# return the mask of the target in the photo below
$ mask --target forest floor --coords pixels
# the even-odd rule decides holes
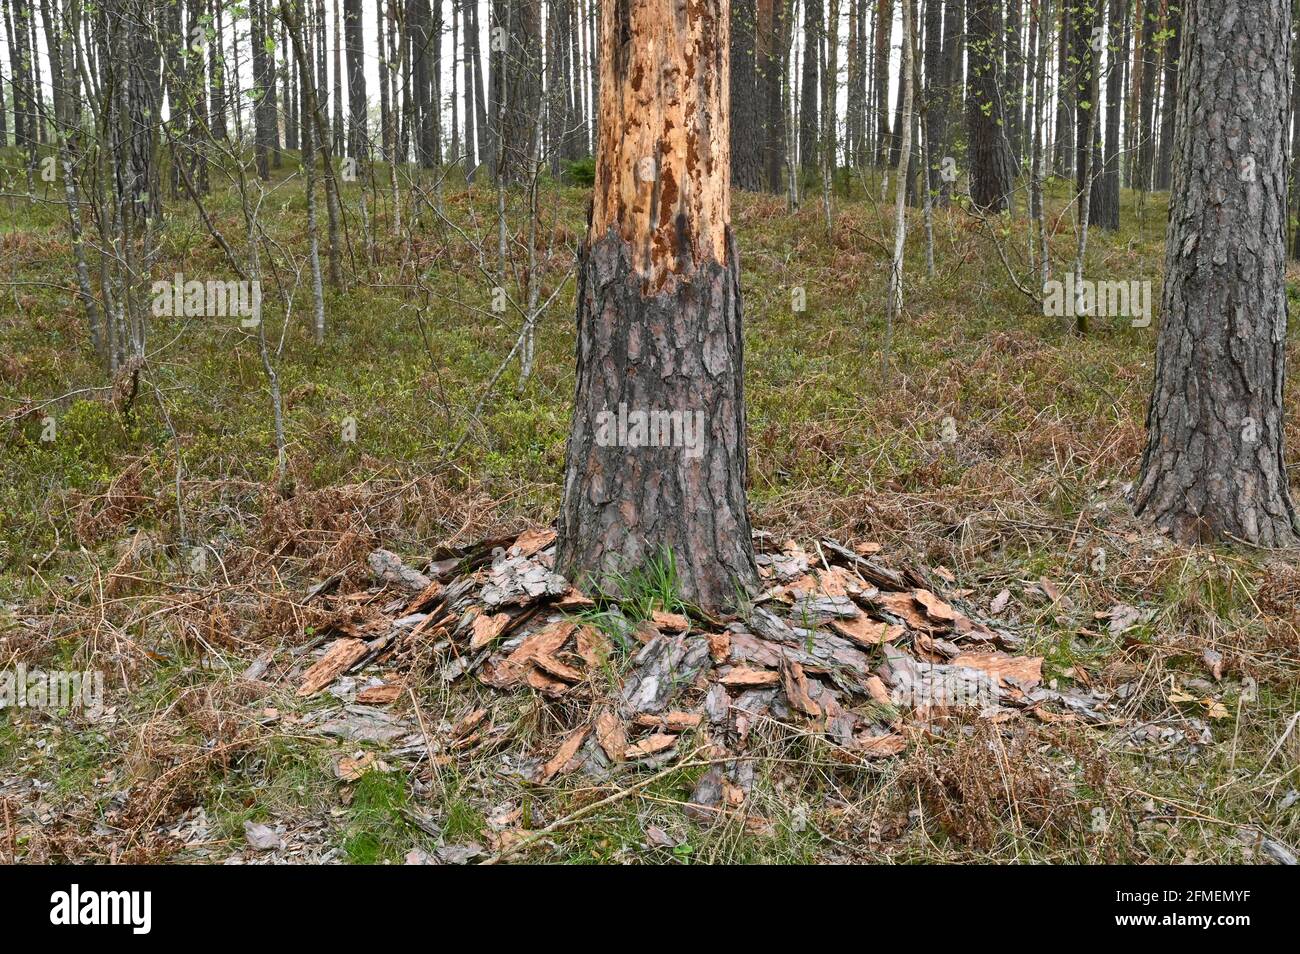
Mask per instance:
[[[1294,555],[1177,546],[1134,520],[1125,496],[1141,451],[1156,328],[1098,319],[1083,337],[1017,289],[1002,261],[1026,273],[1024,213],[987,223],[957,208],[935,213],[936,278],[926,277],[919,210],[909,229],[905,316],[887,336],[882,313],[893,207],[842,181],[831,235],[815,189],[794,216],[779,197],[737,193],[732,216],[742,256],[752,512],[755,528],[775,542],[832,539],[875,552],[885,567],[915,566],[1042,658],[1044,686],[1105,694],[1114,717],[1097,721],[953,711],[931,725],[909,725],[905,750],[888,758],[836,760],[798,728],[770,719],[752,729],[744,804],[708,820],[686,806],[705,765],[536,776],[519,768],[552,759],[573,714],[542,692],[497,693],[471,677],[447,684],[435,668],[408,665],[383,716],[417,727],[417,746],[343,738],[315,731],[323,719],[354,713],[363,676],[303,698],[296,691],[329,622],[307,597],[315,583],[366,598],[368,553],[381,546],[420,568],[443,548],[548,525],[556,513],[573,388],[572,255],[584,225],[585,189],[548,183],[540,195],[541,300],[556,292],[538,326],[535,373],[523,384],[515,361],[489,393],[484,388],[518,336],[518,320],[492,311],[496,242],[492,190],[447,182],[444,219],[424,208],[403,237],[390,237],[382,187],[371,263],[354,184],[346,192],[356,276],[347,292],[328,292],[326,343],[312,344],[304,269],[305,217],[300,181],[278,171],[265,201],[267,231],[300,271],[288,328],[279,289],[264,294],[264,316],[283,394],[287,457],[279,475],[270,400],[256,335],[230,319],[153,319],[141,388],[132,401],[107,378],[89,343],[59,205],[22,200],[17,156],[5,153],[0,233],[0,673],[19,667],[104,673],[103,713],[8,707],[0,716],[0,861],[457,861],[497,856],[539,862],[1250,862],[1275,860],[1300,846],[1300,571]],[[1123,194],[1123,229],[1090,235],[1089,275],[1151,282],[1158,311],[1166,197]],[[190,204],[172,199],[155,277],[234,277]],[[1075,248],[1065,183],[1052,184],[1053,256],[1060,275]],[[511,195],[511,296],[528,260],[525,199]],[[464,716],[487,707],[493,744],[456,748]],[[227,235],[241,235],[236,198],[224,184],[212,199],[213,218]],[[1289,354],[1288,448],[1299,448],[1295,353]],[[577,811],[581,819],[532,836]]]

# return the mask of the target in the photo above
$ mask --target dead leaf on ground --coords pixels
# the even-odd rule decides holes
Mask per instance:
[[[854,738],[853,751],[867,758],[887,757],[899,754],[907,748],[907,742],[904,736],[895,733],[876,736],[858,736]]]

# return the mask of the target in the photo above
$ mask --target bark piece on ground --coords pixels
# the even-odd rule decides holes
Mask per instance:
[[[368,648],[366,641],[350,637],[334,640],[323,656],[306,671],[296,694],[300,697],[312,696],[330,684],[339,676],[367,654]]]
[[[474,616],[471,626],[471,633],[469,648],[471,652],[475,652],[489,645],[501,635],[510,624],[512,617],[507,613],[488,614],[478,611]]]
[[[727,688],[751,688],[772,686],[780,682],[780,675],[778,671],[741,666],[737,666],[732,668],[720,677],[719,682]]]
[[[864,614],[854,619],[831,621],[830,626],[832,631],[860,646],[871,648],[885,642],[896,640],[906,632],[905,627],[871,619]]]
[[[809,696],[809,683],[800,664],[783,660],[780,672],[781,683],[790,706],[808,716],[815,718],[822,716],[822,708]]]
[[[624,761],[628,745],[626,729],[621,719],[609,709],[604,709],[596,716],[595,727],[597,741],[607,757],[613,762],[618,763]]]
[[[574,758],[590,732],[592,728],[588,725],[579,728],[566,737],[554,756],[540,768],[537,777],[539,783],[547,782],[557,775],[567,771],[567,767]]]
[[[672,634],[685,633],[689,628],[689,619],[685,615],[663,611],[653,611],[651,621],[656,629],[664,633]]]
[[[563,621],[550,624],[542,629],[525,637],[506,658],[495,657],[480,674],[480,678],[489,685],[502,689],[516,685],[528,677],[534,657],[539,654],[552,655],[561,649],[577,629],[575,624]]]
[[[527,530],[520,534],[513,543],[508,552],[509,556],[526,558],[531,557],[548,547],[555,542],[556,536],[555,530],[550,528],[538,528]]]
[[[672,747],[676,744],[678,736],[666,733],[654,733],[627,747],[625,754],[626,759],[630,761],[646,758],[661,753]]]
[[[396,701],[402,693],[402,685],[398,683],[390,683],[382,685],[368,687],[360,691],[356,698],[358,703],[370,705],[386,705]]]
[[[495,609],[507,606],[525,606],[545,598],[559,597],[569,589],[568,582],[562,577],[535,560],[523,556],[506,558],[495,563],[489,572],[488,580],[480,594],[481,601],[490,608]]]
[[[691,684],[702,670],[710,664],[708,640],[701,636],[669,636],[658,634],[643,647],[633,661],[633,670],[624,684],[621,709],[627,717],[643,712],[662,713],[683,687]]]
[[[406,565],[400,557],[390,551],[383,549],[376,549],[369,554],[368,563],[373,575],[378,581],[403,588],[413,593],[420,593],[428,589],[433,581],[426,575]]]

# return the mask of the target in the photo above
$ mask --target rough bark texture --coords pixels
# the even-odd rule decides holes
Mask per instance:
[[[941,150],[945,141],[947,117],[946,110],[947,63],[943,46],[943,0],[924,0],[924,47],[923,51],[925,116],[925,141],[929,154],[927,158],[926,184],[933,201],[938,195],[941,182],[939,164],[943,153],[935,150]]]
[[[559,521],[558,566],[569,578],[609,578],[672,552],[684,597],[706,608],[724,607],[757,582],[745,502],[746,456],[739,264],[728,226],[730,156],[728,118],[729,3],[721,0],[666,5],[657,0],[623,0],[602,5],[598,157],[591,223],[579,268],[576,401],[566,457],[564,496]],[[622,405],[630,412],[671,412],[700,417],[703,427],[697,455],[684,446],[620,446],[600,437],[602,415],[618,415]]]
[[[804,168],[814,168],[817,155],[817,144],[820,133],[818,109],[819,102],[818,85],[821,63],[821,41],[823,29],[822,19],[823,15],[822,0],[805,0],[804,8],[803,57],[800,85],[799,136],[799,161]]]
[[[1296,527],[1283,458],[1283,377],[1287,310],[1284,279],[1286,212],[1286,139],[1290,92],[1291,0],[1188,0],[1184,6],[1181,71],[1161,328],[1157,348],[1155,380],[1148,416],[1148,441],[1135,494],[1135,511],[1187,542],[1235,538],[1267,547],[1296,543]]]
[[[1154,118],[1158,89],[1156,83],[1158,52],[1156,33],[1159,26],[1160,11],[1158,5],[1151,0],[1143,0],[1142,10],[1140,87],[1138,93],[1140,127],[1133,186],[1141,191],[1148,191],[1151,186],[1156,133]]]
[[[789,0],[759,0],[757,14],[757,81],[759,100],[763,114],[763,159],[768,190],[779,195],[783,187],[782,178],[786,149],[786,115],[783,82],[783,73],[786,64],[784,38]]]
[[[1119,176],[1120,134],[1120,118],[1123,76],[1117,61],[1120,57],[1126,4],[1125,0],[1109,0],[1109,9],[1107,30],[1106,111],[1105,118],[1104,157],[1101,161],[1099,174],[1094,174],[1090,207],[1090,220],[1093,225],[1112,231],[1118,230],[1120,223],[1120,180]]]
[[[1168,190],[1171,179],[1171,158],[1175,134],[1176,101],[1177,103],[1181,36],[1181,12],[1177,3],[1171,3],[1168,9],[1167,29],[1169,33],[1165,47],[1164,81],[1165,90],[1160,129],[1160,138],[1155,175],[1155,189]]]
[[[875,111],[877,128],[876,150],[876,164],[883,166],[889,158],[891,147],[891,132],[889,118],[889,50],[890,32],[893,14],[893,0],[878,0],[874,46],[875,93],[876,97]]]
[[[361,0],[345,0],[343,12],[348,80],[349,112],[348,139],[348,155],[358,158],[369,158],[369,139],[366,114],[367,100],[364,64],[365,50]]]
[[[755,57],[756,11],[755,0],[732,0],[732,34],[730,48],[731,70],[731,93],[730,97],[732,141],[731,152],[733,185],[737,188],[755,192],[762,188],[762,128],[759,121],[758,88]]]
[[[1002,211],[1006,209],[1013,179],[1013,170],[1009,147],[1004,134],[1003,108],[999,70],[999,46],[1002,24],[1000,0],[969,0],[967,5],[968,23],[969,69],[966,110],[969,151],[971,200],[977,208],[987,211]]]

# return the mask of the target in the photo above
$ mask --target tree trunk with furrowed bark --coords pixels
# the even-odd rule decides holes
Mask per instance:
[[[1182,41],[1162,322],[1157,345],[1155,381],[1148,414],[1148,440],[1135,493],[1135,511],[1185,542],[1237,539],[1264,547],[1296,544],[1296,515],[1289,495],[1283,450],[1283,392],[1287,315],[1285,282],[1287,209],[1286,135],[1290,102],[1291,0],[1186,0]]]
[[[595,579],[608,585],[621,574],[672,554],[683,598],[708,610],[728,606],[757,583],[745,494],[746,454],[739,260],[729,226],[730,172],[728,111],[729,5],[725,0],[698,0],[688,5],[649,0],[619,0],[601,4],[599,147],[590,226],[579,265],[577,383],[559,525],[559,569],[582,586]],[[662,447],[619,426],[620,417],[638,413],[671,416],[700,430],[689,443],[679,427]]]

